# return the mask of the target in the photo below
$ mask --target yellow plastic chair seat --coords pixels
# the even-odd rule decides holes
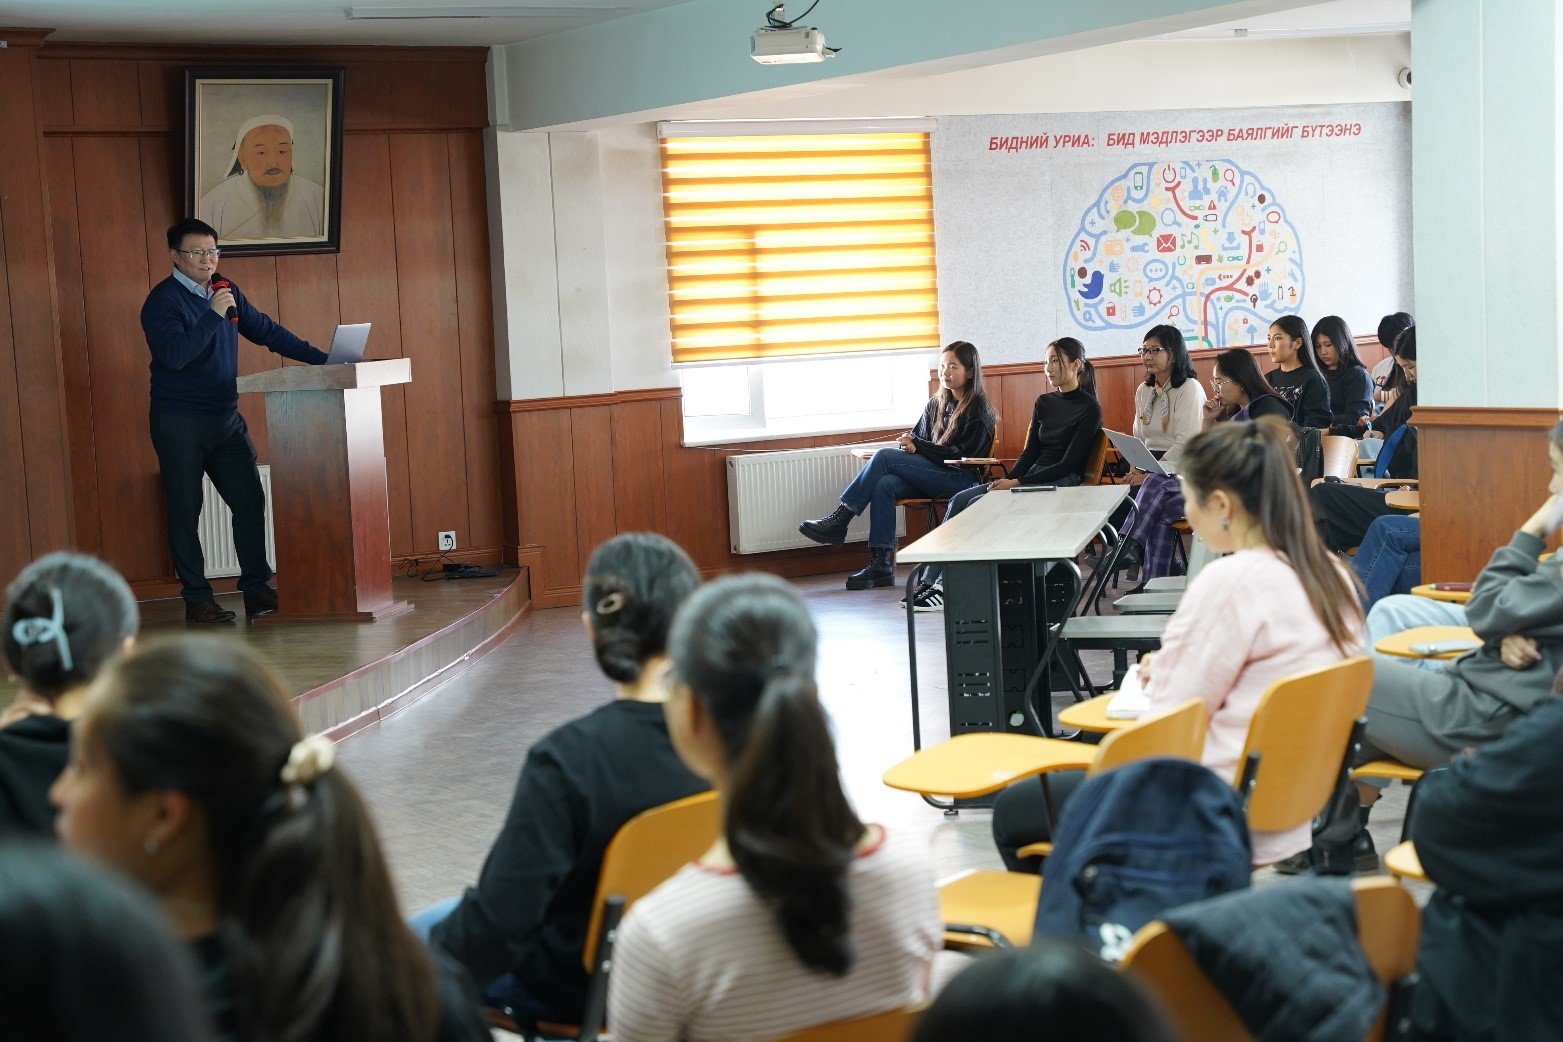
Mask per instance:
[[[1412,659],[1435,658],[1441,660],[1453,660],[1466,652],[1454,651],[1434,656],[1424,656],[1412,650],[1412,645],[1453,640],[1481,642],[1479,638],[1471,628],[1456,626],[1422,626],[1390,635],[1378,641],[1374,649],[1378,654]]]
[[[1041,886],[1040,875],[984,870],[970,870],[944,881],[938,888],[943,922],[957,924],[979,924],[1000,932],[1014,947],[1026,947],[1031,940]],[[946,945],[952,947],[990,947],[986,939],[958,933],[946,933]]]
[[[1135,723],[1134,719],[1111,719],[1106,716],[1107,707],[1114,693],[1108,693],[1068,707],[1060,711],[1057,717],[1059,725],[1064,728],[1099,733],[1108,733]]]
[[[969,798],[993,793],[1020,779],[1052,771],[1089,766],[1097,754],[1095,745],[1019,734],[983,732],[959,735],[944,743],[924,749],[889,769],[882,779],[887,786],[922,794]]]
[[[1466,603],[1471,599],[1472,593],[1466,590],[1439,590],[1434,588],[1434,584],[1429,583],[1415,586],[1411,589],[1411,594],[1437,601],[1460,604]]]
[[[1355,779],[1374,779],[1414,783],[1423,775],[1424,769],[1407,765],[1391,760],[1375,760],[1363,764],[1353,769],[1352,774]]]
[[[1413,843],[1407,841],[1398,844],[1383,855],[1383,864],[1386,871],[1391,875],[1399,879],[1410,879],[1427,883],[1429,880],[1421,865]]]

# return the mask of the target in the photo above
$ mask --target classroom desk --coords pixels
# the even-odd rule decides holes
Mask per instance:
[[[1440,590],[1435,588],[1434,584],[1429,583],[1415,586],[1409,591],[1414,595],[1432,600],[1458,604],[1466,604],[1471,598],[1473,593],[1469,590]]]
[[[1416,490],[1402,490],[1388,493],[1385,498],[1385,503],[1390,509],[1410,513],[1420,511],[1419,492]]]
[[[1127,718],[1109,718],[1106,714],[1108,704],[1117,692],[1110,692],[1065,708],[1058,713],[1058,721],[1061,726],[1080,731],[1099,733],[1109,733],[1138,721]]]
[[[1032,695],[1057,641],[1056,627],[1077,608],[1084,587],[1074,559],[1090,544],[1132,490],[1123,485],[1071,487],[1042,492],[994,491],[897,554],[899,563],[944,566],[944,613],[951,736],[972,731],[1011,731],[1052,734],[1051,710],[1041,714]],[[907,582],[907,623],[914,748],[921,748],[915,623],[911,595],[924,568],[915,566]],[[1073,571],[1073,590],[1067,605],[1051,618],[1046,597],[1036,597],[1039,581],[1054,562]]]
[[[1412,650],[1412,645],[1453,640],[1481,642],[1479,638],[1470,627],[1450,626],[1424,626],[1392,634],[1378,641],[1373,649],[1376,653],[1388,656],[1415,659],[1431,658],[1441,660],[1451,660],[1464,655],[1467,651],[1455,651],[1429,656]]]

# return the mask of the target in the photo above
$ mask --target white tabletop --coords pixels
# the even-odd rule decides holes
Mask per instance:
[[[910,564],[976,561],[1058,560],[1075,558],[1101,530],[1113,512],[1134,490],[1128,485],[1096,485],[1033,492],[997,491],[988,493],[970,507],[897,553],[896,562]]]

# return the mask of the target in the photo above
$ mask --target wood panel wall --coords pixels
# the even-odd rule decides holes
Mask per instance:
[[[1422,407],[1412,413],[1418,434],[1418,456],[1422,509],[1422,573],[1425,581],[1471,581],[1486,564],[1497,546],[1503,545],[1549,496],[1548,433],[1563,415],[1556,409]]]
[[[166,549],[161,487],[147,430],[148,352],[136,317],[147,291],[171,271],[164,231],[179,215],[183,164],[182,66],[233,60],[336,64],[346,67],[342,245],[340,254],[235,259],[220,266],[257,306],[323,349],[338,321],[372,321],[369,357],[411,357],[414,383],[384,392],[393,556],[433,554],[439,531],[453,530],[467,559],[498,560],[501,539],[498,450],[490,411],[496,395],[482,129],[487,123],[485,51],[474,48],[387,48],[189,49],[95,45],[44,45],[34,66],[33,93],[42,124],[42,168],[46,172],[68,427],[69,477],[56,511],[75,512],[74,543],[114,563],[144,596],[176,589]],[[263,464],[269,458],[264,409],[259,397],[247,396],[240,402]],[[282,365],[282,358],[241,340],[241,373]],[[12,106],[7,90],[6,120],[29,105]]]
[[[0,32],[9,47],[0,50],[0,225],[0,473],[5,503],[0,508],[0,582],[6,582],[27,560],[71,543],[73,526],[64,383],[49,225],[48,189],[42,155],[38,108],[32,103],[42,32]]]
[[[835,573],[860,567],[866,556],[861,543],[840,549],[812,548],[740,556],[729,552],[726,456],[736,453],[847,444],[892,436],[898,432],[884,431],[693,447],[684,445],[680,395],[677,387],[609,394],[498,403],[501,432],[506,561],[532,568],[534,598],[539,607],[565,606],[578,601],[580,576],[594,547],[617,532],[656,530],[681,544],[707,575],[755,568],[791,576]],[[1050,389],[1041,362],[987,367],[984,378],[990,398],[999,414],[999,456],[1016,457],[1022,448],[1034,398]],[[1108,425],[1127,430],[1132,422],[1133,388],[1144,376],[1137,356],[1093,360]],[[1207,380],[1214,351],[1196,355],[1196,366]],[[908,532],[914,536],[922,530],[922,517],[908,515]]]

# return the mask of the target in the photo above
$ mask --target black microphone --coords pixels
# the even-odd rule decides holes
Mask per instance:
[[[214,272],[210,285],[214,293],[224,289],[232,289],[231,283]],[[237,324],[238,318],[238,310],[235,304],[228,307],[225,314],[226,319],[231,323]]]

